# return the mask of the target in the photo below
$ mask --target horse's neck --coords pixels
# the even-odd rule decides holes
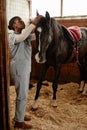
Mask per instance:
[[[60,26],[58,23],[55,27],[54,31],[55,30],[53,33],[54,37],[55,44],[56,43],[60,42],[61,38],[62,40],[64,36],[62,30],[61,26]]]
[[[51,20],[51,25],[53,32],[53,36],[54,38],[58,38],[61,34],[61,28],[60,24],[58,24],[54,19],[52,22]]]

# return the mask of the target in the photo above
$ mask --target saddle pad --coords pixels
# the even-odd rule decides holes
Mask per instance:
[[[80,27],[76,26],[70,26],[72,27],[68,27],[67,30],[71,36],[73,40],[73,41],[78,42],[81,38],[81,34]]]

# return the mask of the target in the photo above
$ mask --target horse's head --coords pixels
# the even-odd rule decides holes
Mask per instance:
[[[46,12],[45,17],[43,16],[40,21],[37,25],[35,30],[36,38],[37,50],[37,54],[35,56],[36,61],[39,63],[45,63],[46,61],[46,53],[49,46],[52,41],[53,37],[53,32],[51,26],[51,20],[50,16],[48,12]]]

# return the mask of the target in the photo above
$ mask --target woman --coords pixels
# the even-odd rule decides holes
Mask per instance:
[[[31,57],[32,51],[31,44],[31,40],[35,40],[33,39],[35,35],[31,34],[34,28],[35,30],[36,25],[39,21],[41,17],[42,16],[37,16],[30,25],[26,28],[25,29],[25,24],[20,17],[16,16],[9,21],[9,22],[8,28],[14,32],[9,35],[9,45],[11,50],[11,54],[12,56],[10,64],[11,68],[11,73],[15,84],[16,96],[16,102],[15,119],[15,123],[14,127],[16,128],[16,127],[25,129],[29,129],[32,128],[32,125],[26,123],[23,121],[27,121],[31,119],[29,118],[31,117],[25,116],[25,112],[27,100],[28,93],[29,87],[29,83],[31,68]]]

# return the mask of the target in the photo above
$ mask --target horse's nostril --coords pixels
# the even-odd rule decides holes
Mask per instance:
[[[41,63],[45,63],[46,61],[47,60],[43,57],[40,57],[39,63],[40,62]]]
[[[43,60],[43,58],[44,57],[40,56],[40,60]]]

